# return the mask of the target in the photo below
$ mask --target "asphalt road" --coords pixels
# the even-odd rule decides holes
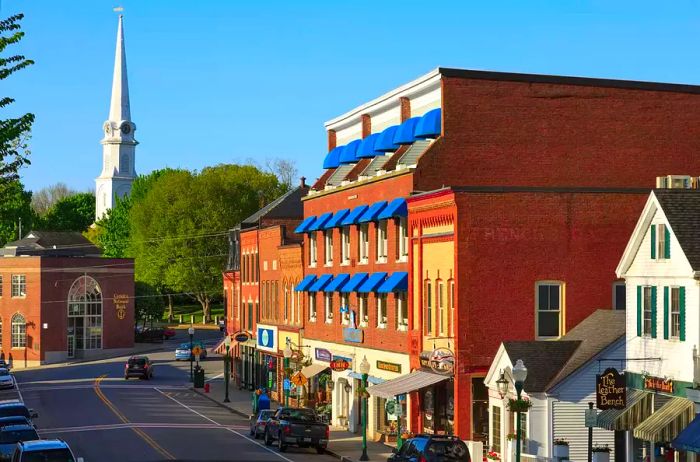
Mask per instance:
[[[19,392],[28,406],[40,413],[36,423],[42,438],[61,438],[68,442],[75,454],[88,462],[223,461],[328,462],[337,460],[329,455],[317,455],[313,449],[290,448],[283,455],[249,438],[247,420],[190,391],[188,386],[189,362],[174,362],[174,349],[186,336],[179,332],[176,338],[163,344],[163,351],[148,354],[155,364],[153,381],[134,380],[124,381],[123,372],[126,357],[69,366],[16,372]],[[203,364],[210,378],[223,370],[223,363],[220,358],[210,358]],[[220,334],[216,332],[202,332],[196,336],[213,345]],[[8,398],[9,392],[1,392],[0,399]]]

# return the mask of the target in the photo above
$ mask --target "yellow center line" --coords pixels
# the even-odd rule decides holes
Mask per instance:
[[[130,423],[124,414],[119,411],[116,407],[104,394],[100,388],[100,383],[108,376],[105,374],[98,377],[95,381],[94,390],[99,399],[125,424]],[[155,450],[168,460],[176,460],[176,458],[148,435],[140,429],[132,426],[131,429],[140,437]]]

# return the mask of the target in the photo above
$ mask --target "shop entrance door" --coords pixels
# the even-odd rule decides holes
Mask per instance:
[[[72,334],[68,334],[67,337],[67,355],[69,359],[75,358],[75,336]]]
[[[352,390],[348,382],[345,378],[342,378],[337,380],[336,388],[339,394],[339,401],[337,409],[339,422],[341,426],[348,428],[349,424],[350,411],[350,397]]]

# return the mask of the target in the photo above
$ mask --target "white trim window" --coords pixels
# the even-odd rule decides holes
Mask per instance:
[[[363,293],[358,293],[357,298],[358,296],[358,301],[359,327],[366,327],[368,324],[368,298],[367,294]]]
[[[618,281],[613,283],[612,304],[614,310],[626,310],[626,287],[624,281]]]
[[[309,292],[308,295],[309,317],[310,322],[314,322],[317,320],[317,316],[316,295],[318,295],[314,292]]]
[[[402,331],[408,331],[408,315],[407,292],[395,292],[396,314],[397,330]]]
[[[344,227],[340,229],[341,239],[341,265],[348,265],[350,262],[350,227]]]
[[[408,232],[407,217],[399,217],[397,221],[396,235],[397,237],[397,260],[401,262],[408,261]]]
[[[323,232],[324,238],[324,262],[325,266],[331,266],[333,263],[333,229],[328,229]]]
[[[447,331],[447,316],[445,302],[445,286],[443,280],[437,280],[436,287],[436,292],[438,313],[438,332],[439,336],[445,336]]]
[[[676,339],[680,339],[681,325],[681,310],[680,291],[680,287],[670,287],[670,293],[669,314],[670,318],[669,322],[670,328],[670,337]]]
[[[657,244],[657,259],[661,260],[670,258],[669,255],[666,255],[667,245],[666,241],[668,236],[667,235],[666,224],[659,224],[656,226]]]
[[[325,321],[327,324],[331,324],[333,320],[333,293],[331,292],[324,293],[325,316]]]
[[[360,264],[367,264],[369,259],[369,223],[363,223],[359,225],[358,242],[358,258]]]
[[[432,285],[430,279],[424,279],[424,290],[423,294],[424,302],[424,335],[433,335],[433,324]]]
[[[387,318],[387,294],[375,294],[377,313],[377,328],[386,328],[388,319]]]
[[[340,293],[340,307],[346,310],[342,313],[341,321],[342,325],[349,325],[350,321],[350,314],[349,293]]]
[[[317,234],[314,230],[314,232],[309,233],[308,237],[309,241],[309,267],[316,267],[317,263]]]
[[[449,295],[448,293],[449,301],[449,311],[450,321],[449,319],[450,327],[450,337],[455,338],[455,324],[456,320],[455,315],[455,283],[453,278],[448,281],[448,285]]]
[[[557,338],[563,336],[564,290],[564,284],[561,282],[551,281],[536,282],[536,336],[539,338]]]
[[[376,261],[379,263],[386,263],[387,259],[387,220],[382,220],[376,223],[376,236],[377,240],[376,247]]]
[[[15,313],[11,319],[11,348],[26,348],[26,321],[24,317],[19,313]]]
[[[22,274],[21,275],[13,274],[11,278],[11,297],[26,297],[26,275]]]
[[[652,286],[644,286],[642,289],[643,298],[642,303],[643,318],[642,319],[642,335],[647,336],[651,336],[653,331],[653,290]]]

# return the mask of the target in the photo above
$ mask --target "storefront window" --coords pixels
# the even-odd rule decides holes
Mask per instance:
[[[501,451],[501,407],[497,406],[492,406],[492,417],[491,440],[491,450],[500,453]]]

